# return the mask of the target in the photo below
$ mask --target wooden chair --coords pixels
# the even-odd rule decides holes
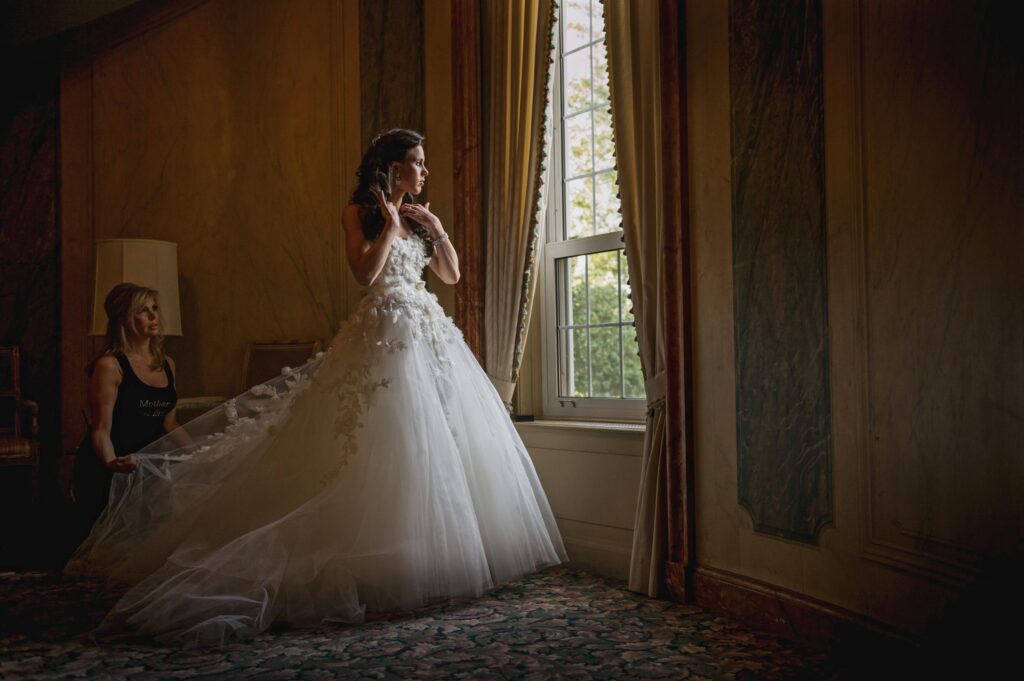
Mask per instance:
[[[282,366],[299,367],[322,349],[320,340],[280,340],[282,341],[254,342],[248,346],[245,356],[241,387],[237,392],[242,393],[254,386],[280,375]],[[198,397],[180,397],[177,406],[178,423],[184,424],[194,418],[223,403],[227,398],[220,396],[200,396]]]
[[[32,489],[34,489],[38,467],[40,449],[38,419],[38,404],[34,401],[22,398],[20,391],[20,352],[17,346],[0,346],[0,469],[5,470],[17,468],[26,469],[30,476]]]
[[[282,367],[297,367],[304,364],[322,349],[322,345],[320,340],[280,340],[282,341],[256,342],[250,344],[246,353],[243,376],[243,391],[280,375]]]

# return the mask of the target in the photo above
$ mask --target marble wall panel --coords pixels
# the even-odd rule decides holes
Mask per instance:
[[[729,11],[732,154],[732,203],[738,481],[739,502],[751,513],[756,531],[816,544],[820,529],[832,522],[833,506],[829,389],[829,353],[826,293],[824,133],[821,0],[765,4],[750,0],[731,0]]]

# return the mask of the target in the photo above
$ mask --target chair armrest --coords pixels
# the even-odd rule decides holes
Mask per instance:
[[[29,428],[31,435],[35,437],[39,435],[38,418],[39,408],[38,403],[32,400],[24,399],[18,399],[16,402],[17,409],[23,411],[29,418]]]

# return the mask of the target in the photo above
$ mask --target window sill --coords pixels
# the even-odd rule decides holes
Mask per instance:
[[[594,432],[636,433],[643,435],[646,430],[646,422],[633,421],[589,420],[582,419],[578,420],[545,418],[532,421],[519,421],[514,423],[517,428],[544,430],[564,430]]]

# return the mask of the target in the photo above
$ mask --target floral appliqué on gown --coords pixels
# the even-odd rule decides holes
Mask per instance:
[[[297,625],[362,621],[366,612],[404,611],[447,597],[473,596],[503,582],[567,558],[549,505],[526,450],[490,380],[420,277],[430,258],[419,239],[396,239],[384,268],[335,337],[328,352],[225,403],[144,449],[136,473],[115,476],[109,507],[65,570],[124,582],[130,587],[101,625],[101,632],[130,632],[188,644],[217,645],[254,636],[278,620]]]

